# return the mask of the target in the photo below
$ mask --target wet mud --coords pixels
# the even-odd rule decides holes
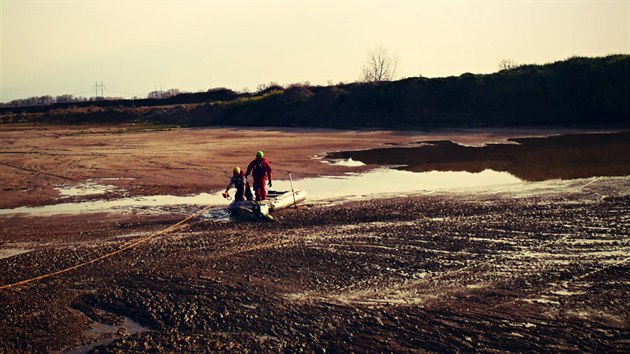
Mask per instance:
[[[434,190],[388,198],[320,202],[274,212],[274,222],[249,222],[229,218],[220,206],[196,215],[203,206],[185,204],[152,210],[43,216],[7,215],[0,217],[0,353],[241,352],[544,352],[629,352],[630,342],[630,176],[587,178],[476,187],[453,191]],[[313,157],[332,151],[363,150],[380,146],[396,148],[427,140],[448,140],[482,149],[489,144],[536,134],[519,130],[486,132],[357,132],[209,129],[121,134],[117,130],[57,127],[2,129],[0,176],[5,182],[0,208],[156,195],[187,195],[225,187],[227,170],[243,159],[243,151],[258,151],[257,136],[277,142],[277,150],[270,149],[279,173],[293,170],[295,179],[374,169],[373,161],[363,165],[325,164]],[[86,265],[61,274],[9,288],[3,286],[78,265]],[[86,181],[95,183],[72,193],[62,192]],[[95,185],[111,186],[103,194]],[[196,216],[176,227],[172,226],[192,215]]]
[[[225,187],[234,166],[245,167],[254,157],[255,151],[264,150],[273,167],[275,180],[288,179],[288,171],[292,172],[295,180],[326,175],[339,176],[349,172],[360,173],[373,169],[374,165],[344,166],[344,164],[323,163],[321,158],[334,151],[364,150],[383,146],[394,147],[407,146],[419,141],[449,140],[467,146],[477,146],[505,142],[509,139],[583,132],[579,129],[533,129],[521,128],[440,130],[431,132],[413,131],[345,131],[318,129],[244,128],[162,129],[141,131],[142,125],[87,125],[65,126],[34,124],[2,124],[0,128],[0,178],[2,182],[0,209],[28,206],[39,206],[60,203],[156,195],[169,195],[182,196],[220,190]],[[107,186],[103,194],[83,195],[69,195],[63,192],[87,182]],[[599,133],[609,130],[595,129]]]
[[[504,193],[466,195],[448,194],[350,202],[329,206],[308,206],[276,212],[276,222],[256,223],[196,218],[182,228],[123,253],[69,273],[14,288],[0,290],[1,352],[67,351],[82,348],[97,353],[121,352],[286,351],[482,351],[591,351],[624,352],[630,348],[630,296],[630,217],[629,180],[602,180],[569,193],[524,196]],[[171,225],[186,214],[160,218],[140,215],[131,220],[105,215],[98,221],[82,225],[79,217],[32,218],[31,227],[10,227],[4,218],[1,239],[4,248],[25,239],[34,242],[31,252],[0,259],[0,284],[10,283],[93,258],[137,238]],[[48,244],[36,246],[39,237],[46,237]],[[42,232],[45,223],[50,232]]]

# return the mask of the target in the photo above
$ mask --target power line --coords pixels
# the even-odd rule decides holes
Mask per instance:
[[[102,80],[101,81],[100,86],[97,80],[95,84],[94,86],[95,92],[95,97],[98,98],[104,98],[104,89],[105,87]],[[99,97],[99,87],[101,91],[101,95]]]

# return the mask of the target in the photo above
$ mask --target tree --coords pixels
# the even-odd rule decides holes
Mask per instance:
[[[259,94],[270,91],[271,90],[277,90],[275,89],[281,90],[283,89],[281,85],[274,81],[270,81],[268,84],[264,83],[257,86],[256,93]]]
[[[175,88],[164,91],[162,90],[157,90],[149,92],[149,93],[146,98],[153,99],[164,99],[172,97],[182,93],[179,89],[173,89]]]
[[[368,58],[362,69],[361,80],[365,82],[371,82],[388,81],[393,80],[396,74],[397,65],[398,61],[397,57],[389,55],[385,47],[379,47],[368,51]]]
[[[62,95],[56,96],[55,101],[57,103],[65,103],[76,102],[77,100],[73,95],[69,94],[66,94]]]
[[[498,66],[500,71],[503,70],[508,70],[514,68],[515,68],[519,65],[514,60],[510,59],[503,59],[499,61]]]

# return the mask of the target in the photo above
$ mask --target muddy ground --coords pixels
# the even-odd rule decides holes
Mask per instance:
[[[0,352],[195,352],[212,351],[253,352],[494,351],[581,351],[629,352],[630,346],[630,177],[575,179],[560,189],[540,188],[468,193],[441,193],[327,204],[309,204],[276,212],[274,222],[257,223],[212,217],[216,211],[195,217],[166,234],[156,234],[199,210],[195,207],[175,208],[171,214],[96,214],[41,217],[3,216],[0,221],[0,286],[48,273],[93,259],[145,238],[138,246],[86,266],[39,281],[0,290]],[[60,182],[35,172],[49,161],[33,152],[34,159],[12,157],[8,164],[24,167],[13,174],[32,185],[2,206],[33,205],[55,201],[54,188],[48,197],[35,195],[45,180],[53,186]],[[100,171],[100,177],[110,177],[115,159],[101,156],[83,174],[79,173],[80,147],[68,144],[55,148],[69,151],[65,157],[50,163],[49,176],[66,174],[78,180]],[[309,156],[346,148],[333,144],[334,132],[309,135],[294,166],[308,167],[309,173],[343,173],[343,167],[312,162]],[[341,133],[346,138],[368,134],[355,148],[416,141],[416,133]],[[147,178],[162,193],[195,189],[195,178],[181,182],[185,187],[162,186]],[[144,139],[138,152],[147,151],[148,139],[168,132],[127,133]],[[232,165],[230,160],[225,166],[213,164],[190,171],[195,176]],[[43,140],[31,140],[34,151],[52,137],[49,130]],[[167,166],[192,164],[179,154]],[[190,142],[204,130],[190,130]],[[95,135],[99,141],[116,134]],[[15,139],[14,144],[28,145],[24,140]],[[200,166],[205,157],[196,154]],[[225,184],[217,177],[218,188]]]
[[[411,131],[345,131],[318,129],[295,129],[263,128],[257,129],[221,128],[172,129],[167,127],[147,125],[127,125],[105,126],[79,125],[71,126],[4,124],[0,126],[0,174],[1,188],[0,209],[23,206],[44,205],[62,201],[57,186],[72,186],[86,181],[117,186],[121,188],[97,199],[164,194],[185,195],[225,188],[234,166],[246,167],[258,150],[264,150],[273,167],[275,179],[287,180],[289,170],[295,179],[325,175],[338,175],[348,172],[361,172],[374,167],[368,166],[351,168],[321,163],[316,157],[322,157],[331,152],[400,145],[427,140],[451,140],[462,144],[476,146],[494,142],[504,142],[510,138],[550,135],[586,131],[582,129],[493,129],[443,130],[431,132]]]

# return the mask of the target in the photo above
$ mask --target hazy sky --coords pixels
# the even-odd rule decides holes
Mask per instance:
[[[629,36],[630,0],[616,1],[534,1],[217,1],[61,0],[55,1],[1,0],[1,39],[0,102],[32,96],[70,94],[89,97],[94,94],[94,81],[104,81],[106,96],[143,97],[157,87],[196,91],[217,87],[255,91],[259,84],[273,81],[283,84],[308,81],[313,84],[357,81],[368,50],[381,45],[398,58],[398,78],[421,75],[429,77],[457,75],[465,72],[482,73],[495,72],[500,58],[510,58],[519,63],[546,63],[573,56],[600,56],[612,53],[629,53],[630,41]]]

